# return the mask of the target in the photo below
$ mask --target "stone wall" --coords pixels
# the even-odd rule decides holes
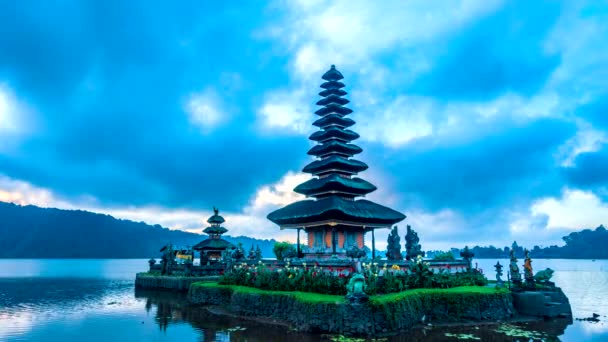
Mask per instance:
[[[196,282],[215,281],[220,277],[215,276],[197,277],[169,276],[152,275],[147,273],[137,273],[135,281],[135,288],[149,289],[168,290],[182,292],[187,292],[192,284]]]
[[[358,335],[377,336],[406,330],[421,322],[425,316],[425,322],[441,323],[463,321],[494,321],[511,317],[515,312],[513,308],[511,294],[507,292],[499,292],[492,294],[427,294],[406,296],[389,301],[374,302],[373,298],[368,304],[353,304],[342,302],[308,302],[287,294],[266,294],[242,292],[228,287],[207,287],[193,285],[187,295],[191,303],[202,305],[218,305],[236,315],[245,316],[265,317],[286,322],[298,331],[340,334],[349,336]]]

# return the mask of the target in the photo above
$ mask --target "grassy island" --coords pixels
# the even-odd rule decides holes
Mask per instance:
[[[421,322],[424,316],[426,322],[493,321],[509,318],[514,312],[510,290],[479,286],[465,286],[446,289],[415,289],[394,293],[370,296],[368,303],[358,304],[350,304],[342,295],[332,295],[309,292],[265,290],[241,285],[228,285],[215,282],[198,282],[190,286],[189,299],[193,304],[210,305],[218,305],[234,314],[245,317],[264,317],[287,323],[297,330],[304,331],[334,333],[348,335],[364,335],[373,336],[406,330]]]

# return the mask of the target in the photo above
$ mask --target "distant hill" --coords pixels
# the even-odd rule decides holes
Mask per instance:
[[[584,229],[580,231],[570,233],[562,238],[566,244],[563,246],[554,245],[546,247],[541,247],[536,244],[533,248],[527,247],[530,251],[530,258],[549,259],[559,258],[562,259],[608,259],[608,231],[602,224],[594,229]],[[476,246],[472,247],[471,251],[475,254],[475,258],[503,258],[508,259],[510,256],[510,250],[513,249],[517,258],[524,258],[524,247],[519,246],[515,240],[510,247],[506,246],[505,247],[485,246],[484,247]],[[451,251],[454,256],[459,257],[460,249],[452,247]],[[429,256],[432,256],[442,251],[430,251]]]
[[[21,206],[10,203],[0,202],[0,258],[141,258],[158,257],[160,247],[169,242],[176,245],[191,246],[206,238],[206,235],[192,233],[176,230],[170,230],[159,225],[151,225],[141,222],[117,219],[111,216],[78,210],[64,210],[31,206]],[[262,240],[241,236],[237,237],[225,236],[226,240],[236,244],[241,242],[247,252],[252,245],[259,245],[264,257],[273,257],[272,248],[276,240]]]

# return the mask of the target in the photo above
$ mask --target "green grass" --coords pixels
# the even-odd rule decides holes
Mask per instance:
[[[264,290],[251,287],[232,285],[223,285],[216,282],[205,282],[207,283],[198,282],[192,284],[193,287],[214,288],[218,288],[229,289],[235,292],[248,294],[265,295],[275,295],[290,296],[301,302],[310,303],[344,303],[345,299],[344,296],[322,294],[306,292],[288,291],[276,291]]]
[[[414,289],[396,293],[381,295],[370,296],[370,301],[372,304],[379,305],[400,300],[410,296],[421,295],[447,294],[462,295],[483,295],[504,294],[509,292],[507,288],[497,289],[493,287],[475,286],[464,286],[445,289]],[[191,285],[194,287],[229,289],[235,292],[248,294],[265,295],[274,295],[291,296],[299,301],[309,303],[345,303],[345,298],[344,296],[292,291],[276,291],[264,290],[251,287],[232,285],[223,285],[216,282],[198,282]]]
[[[476,286],[464,286],[460,287],[456,287],[447,289],[414,289],[401,292],[382,295],[372,296],[370,298],[371,304],[380,305],[400,300],[410,296],[421,295],[449,294],[460,295],[485,295],[502,294],[510,292],[506,289],[497,289],[492,287]]]

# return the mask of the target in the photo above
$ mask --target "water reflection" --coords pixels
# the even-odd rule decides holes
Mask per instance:
[[[194,307],[189,305],[185,296],[167,292],[135,290],[135,298],[145,299],[145,307],[148,312],[155,311],[155,321],[161,331],[166,331],[171,325],[186,322],[200,332],[203,341],[283,341],[289,340],[306,341],[327,341],[338,338],[336,336],[307,334],[291,332],[282,327],[230,317],[214,315],[203,307]],[[558,341],[572,321],[568,318],[548,321],[535,321],[522,323],[504,324],[483,324],[464,326],[438,327],[421,327],[400,335],[386,337],[386,341],[394,342],[415,341],[432,341],[457,340],[456,336],[472,336],[483,341],[520,341],[524,338],[537,338],[546,341]]]
[[[329,341],[332,337],[292,332],[286,327],[230,317],[213,315],[204,308],[189,306],[184,295],[154,291],[134,291],[133,274],[147,265],[145,260],[95,260],[91,261],[23,260],[0,260],[0,341],[52,341],[59,340],[80,341],[209,341]],[[575,317],[588,317],[594,312],[601,314],[599,323],[561,320],[522,323],[440,327],[421,327],[397,336],[388,337],[386,341],[457,341],[456,336],[471,336],[486,341],[527,341],[532,339],[551,341],[608,341],[608,299],[604,296],[608,291],[608,261],[562,260],[537,260],[536,265],[538,270],[547,266],[555,269],[556,282],[569,296]],[[479,264],[490,268],[496,260],[481,260]],[[88,262],[92,269],[84,269]]]
[[[147,312],[155,312],[154,320],[161,331],[167,331],[171,325],[179,324],[186,322],[200,333],[202,341],[249,341],[253,342],[262,341],[320,341],[328,339],[321,336],[291,332],[287,328],[234,317],[216,315],[211,313],[204,307],[189,305],[185,296],[163,291],[154,291],[135,289],[135,297],[139,299],[145,299],[145,307]]]

